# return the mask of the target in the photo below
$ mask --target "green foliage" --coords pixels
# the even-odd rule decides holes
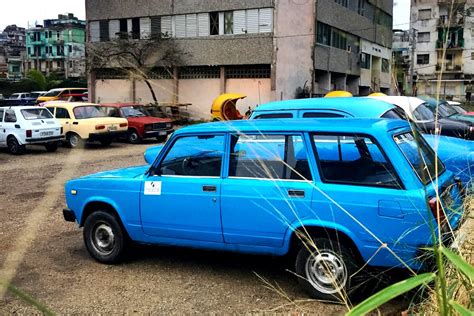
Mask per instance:
[[[36,307],[42,314],[47,316],[51,316],[56,315],[45,306],[33,298],[17,288],[11,284],[9,284],[8,287],[8,291],[30,305]]]
[[[461,257],[450,250],[442,246],[441,251],[446,258],[453,264],[453,266],[472,280],[474,280],[474,267],[472,266]]]
[[[366,314],[384,304],[398,296],[407,292],[421,285],[426,284],[430,282],[435,279],[436,275],[433,273],[427,273],[418,275],[394,284],[384,289],[373,295],[359,304],[348,312],[345,316],[362,315]]]
[[[467,309],[458,303],[452,300],[448,303],[460,314],[458,315],[465,316],[473,316],[474,314],[474,312],[472,312]]]
[[[36,83],[37,89],[42,91],[46,89],[47,85],[46,79],[44,75],[39,71],[35,69],[33,69],[29,71],[26,77]]]

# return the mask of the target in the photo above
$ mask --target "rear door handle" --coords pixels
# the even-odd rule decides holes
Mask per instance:
[[[288,196],[291,197],[300,198],[304,198],[305,196],[305,191],[303,190],[297,190],[289,189],[288,192]]]
[[[204,193],[205,192],[216,192],[217,190],[216,186],[210,185],[203,185],[202,189]]]

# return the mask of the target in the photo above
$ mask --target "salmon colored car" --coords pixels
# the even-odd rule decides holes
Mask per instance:
[[[128,126],[127,120],[123,118],[111,117],[107,116],[107,109],[100,105],[89,103],[82,103],[62,102],[56,101],[54,102],[46,103],[45,106],[61,124],[65,135],[67,144],[72,148],[77,147],[86,142],[91,142],[98,141],[104,146],[108,146],[117,138],[127,136]]]

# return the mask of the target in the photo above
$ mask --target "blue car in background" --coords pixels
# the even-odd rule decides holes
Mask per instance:
[[[449,243],[462,218],[462,195],[452,173],[445,168],[422,137],[418,142],[407,121],[380,119],[344,119],[316,119],[275,120],[269,119],[211,123],[189,126],[176,131],[166,143],[151,165],[103,172],[68,181],[65,186],[67,209],[62,210],[65,220],[75,222],[84,229],[83,234],[86,249],[93,258],[102,263],[114,263],[120,260],[130,241],[138,243],[168,245],[279,256],[294,254],[295,272],[301,285],[315,298],[327,300],[340,300],[342,295],[351,295],[357,286],[355,275],[364,267],[404,268],[421,269],[425,261],[419,258],[425,248],[434,244],[438,235],[431,232],[432,227],[439,228],[444,242]]]

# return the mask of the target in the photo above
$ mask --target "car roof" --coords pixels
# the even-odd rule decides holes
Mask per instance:
[[[54,91],[72,90],[86,90],[89,88],[79,88],[75,87],[77,88],[56,88],[48,90],[47,92]]]
[[[44,107],[53,106],[53,107],[58,106],[59,106],[70,109],[80,106],[101,106],[100,104],[81,102],[71,102],[63,101],[65,102],[59,101],[54,101],[52,102],[45,102]]]
[[[355,117],[379,117],[394,107],[392,104],[386,102],[365,97],[344,97],[340,98],[313,98],[278,101],[261,105],[256,108],[254,112],[277,111],[292,110],[335,110],[344,112]]]
[[[328,132],[351,133],[362,133],[373,134],[380,129],[385,132],[390,130],[410,127],[407,121],[391,119],[369,119],[339,118],[307,119],[294,119],[290,120],[286,119],[244,120],[226,121],[199,124],[185,127],[176,131],[176,134],[190,133],[221,132],[256,132],[254,131],[263,132]]]
[[[427,102],[417,97],[399,96],[376,96],[372,97],[369,98],[371,98],[391,103],[396,105],[400,107],[406,112],[410,114],[420,105],[424,103],[426,103]]]
[[[5,109],[15,109],[19,110],[30,109],[43,109],[43,107],[35,106],[24,106],[18,105],[20,106],[0,106],[0,108]]]
[[[102,106],[113,107],[122,107],[137,106],[141,106],[140,104],[132,103],[103,103],[99,104]]]

